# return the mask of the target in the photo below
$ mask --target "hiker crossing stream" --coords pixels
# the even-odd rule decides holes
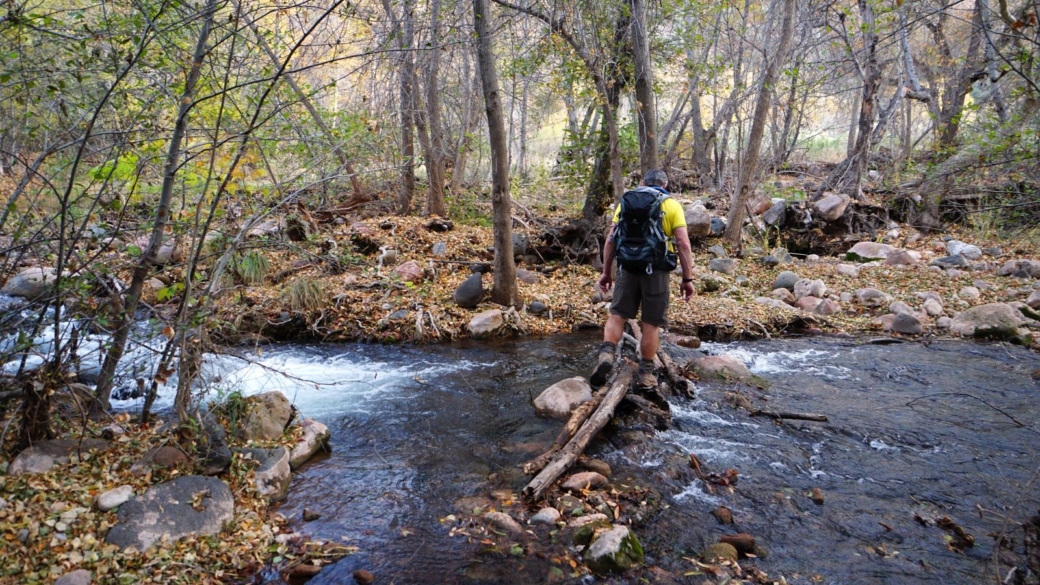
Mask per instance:
[[[746,562],[790,583],[992,583],[995,533],[1021,544],[1017,525],[1037,512],[1040,502],[1035,485],[1040,459],[1040,386],[1030,376],[1040,365],[1037,355],[1016,346],[962,342],[871,344],[868,339],[820,338],[703,345],[703,351],[734,354],[767,383],[763,389],[726,382],[696,382],[697,398],[671,398],[672,426],[659,432],[644,424],[614,424],[587,452],[613,467],[612,482],[643,485],[660,493],[662,505],[636,531],[646,551],[646,562],[680,577],[698,568],[687,560],[728,532],[750,532],[760,544],[760,557]],[[331,453],[300,468],[280,512],[304,535],[357,546],[359,551],[324,569],[311,583],[347,583],[356,569],[370,570],[383,583],[545,582],[549,561],[512,559],[511,564],[479,555],[480,548],[452,531],[452,518],[482,508],[503,492],[518,493],[528,479],[518,467],[546,449],[563,423],[536,416],[531,399],[557,380],[586,374],[599,340],[589,334],[567,336],[476,341],[425,347],[358,345],[274,345],[245,360],[216,358],[208,371],[213,392],[282,390],[304,415],[325,422],[332,432]],[[753,418],[731,406],[733,390],[778,410],[824,413],[828,423]],[[692,453],[706,472],[738,471],[739,482],[727,487],[704,481],[688,467]],[[719,524],[711,514],[723,506],[731,511],[735,525]],[[951,524],[974,536],[973,547],[959,541]],[[300,520],[305,508],[321,516],[310,522]]]

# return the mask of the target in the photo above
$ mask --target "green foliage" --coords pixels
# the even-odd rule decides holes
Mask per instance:
[[[243,254],[237,255],[234,261],[234,270],[243,283],[250,286],[263,284],[264,281],[270,269],[270,262],[259,250],[249,250]]]
[[[492,227],[492,208],[489,195],[481,191],[465,191],[448,198],[447,203],[449,217],[461,224],[482,227]]]

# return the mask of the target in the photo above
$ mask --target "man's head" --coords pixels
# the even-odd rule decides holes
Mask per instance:
[[[666,188],[668,184],[668,178],[665,172],[660,169],[652,169],[645,174],[642,181],[643,185],[648,186],[658,186],[664,188]]]

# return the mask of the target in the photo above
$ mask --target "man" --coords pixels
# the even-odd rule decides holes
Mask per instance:
[[[617,281],[604,334],[604,340],[599,349],[596,365],[589,382],[595,387],[602,386],[611,374],[617,346],[622,338],[626,321],[634,318],[641,307],[642,334],[637,384],[642,387],[656,387],[657,381],[653,361],[658,349],[660,328],[666,325],[669,300],[669,269],[626,269],[619,265],[617,272]],[[655,190],[665,197],[660,203],[660,227],[667,241],[668,252],[673,255],[678,249],[678,259],[682,269],[681,297],[687,302],[693,293],[692,264],[691,250],[682,206],[667,194],[668,177],[663,170],[655,169],[646,173],[641,185]],[[619,242],[615,240],[623,205],[618,204],[603,252],[603,272],[597,286],[605,293],[613,286],[612,265],[617,256]],[[674,267],[674,255],[670,265]]]

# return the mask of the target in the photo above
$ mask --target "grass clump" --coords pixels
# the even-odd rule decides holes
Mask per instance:
[[[322,282],[305,277],[301,277],[292,281],[282,293],[283,301],[292,311],[302,311],[316,309],[324,305],[327,297],[325,288]]]
[[[256,250],[251,250],[237,257],[235,264],[235,272],[244,284],[249,285],[258,285],[263,284],[270,269],[270,262],[263,254]]]

